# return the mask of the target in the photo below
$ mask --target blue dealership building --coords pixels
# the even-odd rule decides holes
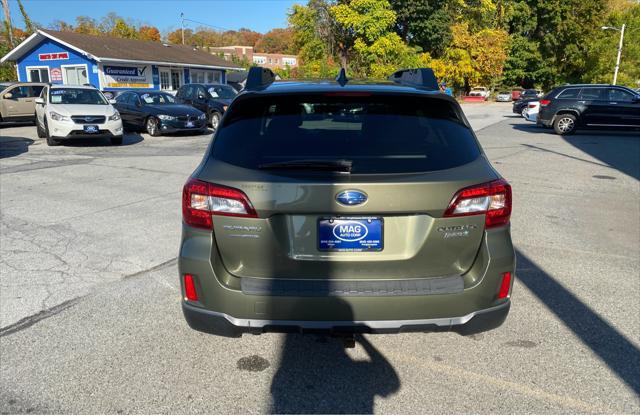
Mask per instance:
[[[53,84],[91,84],[103,91],[129,90],[133,89],[174,91],[186,83],[226,83],[226,71],[231,70],[242,70],[238,66],[219,57],[189,46],[168,44],[159,42],[117,38],[40,29],[0,59],[0,62],[11,61],[16,62],[18,82],[49,82]]]

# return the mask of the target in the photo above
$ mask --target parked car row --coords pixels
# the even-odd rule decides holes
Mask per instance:
[[[564,135],[573,134],[577,129],[594,128],[601,128],[640,129],[640,93],[626,87],[611,85],[575,84],[555,88],[541,99],[529,100],[523,104],[522,114],[524,118],[540,126],[554,129],[557,134]],[[514,113],[516,106],[514,102]]]
[[[97,137],[108,137],[114,145],[121,144],[124,131],[144,131],[153,136],[169,133],[189,131],[200,134],[205,132],[209,124],[215,131],[223,115],[238,92],[229,86],[220,84],[188,84],[181,86],[174,97],[170,93],[159,91],[140,91],[128,90],[115,92],[111,91],[102,92],[90,85],[53,85],[45,83],[8,83],[0,85],[0,122],[35,122],[38,136],[46,139],[48,145],[58,145],[62,141],[69,139]]]

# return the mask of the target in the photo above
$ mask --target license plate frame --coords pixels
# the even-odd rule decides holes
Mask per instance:
[[[89,134],[95,134],[99,133],[99,126],[95,125],[84,125],[83,128],[84,133]]]
[[[317,249],[322,252],[380,252],[384,250],[384,218],[377,216],[355,216],[343,217],[339,216],[337,217],[319,217],[317,223]],[[366,231],[363,236],[363,228],[357,229],[358,226],[366,228]]]

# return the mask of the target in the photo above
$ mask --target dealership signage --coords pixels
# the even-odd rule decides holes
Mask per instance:
[[[117,66],[105,65],[103,68],[103,73],[105,81],[103,86],[113,88],[153,88],[153,76],[151,67],[149,65],[137,66]]]
[[[61,82],[63,81],[62,72],[60,68],[51,68],[50,71],[50,77],[52,82]]]
[[[38,55],[40,61],[57,60],[68,60],[70,55],[66,52],[59,52],[57,53],[43,53]]]

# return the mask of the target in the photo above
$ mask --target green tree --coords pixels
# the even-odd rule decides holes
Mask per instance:
[[[387,0],[346,0],[331,7],[330,11],[337,24],[341,27],[346,35],[340,49],[341,57],[349,59],[349,67],[356,76],[378,78],[384,78],[397,69],[401,67],[413,66],[417,61],[416,51],[405,44],[397,33],[393,31],[396,20],[396,15]],[[352,48],[347,47],[352,44]]]
[[[621,28],[622,24],[626,24],[625,34],[617,83],[635,88],[640,87],[640,4],[629,4],[625,5],[619,5],[609,16],[605,22],[606,26]],[[588,52],[585,60],[587,69],[583,77],[586,82],[608,83],[612,82],[613,75],[617,54],[620,32],[607,30],[598,32],[588,46]]]
[[[450,44],[452,37],[450,28],[453,21],[452,17],[446,7],[448,3],[446,0],[389,0],[397,17],[395,27],[396,32],[402,39],[402,40],[410,45],[420,47],[425,52],[437,57],[443,54],[448,45]]]

